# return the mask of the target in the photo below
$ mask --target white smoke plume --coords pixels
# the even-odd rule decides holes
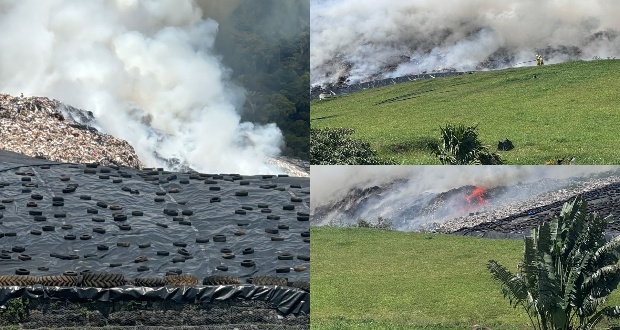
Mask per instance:
[[[213,48],[219,25],[194,0],[45,0],[7,0],[0,3],[0,90],[4,93],[48,96],[77,107],[94,112],[104,132],[127,140],[135,149],[142,162],[148,166],[165,167],[155,153],[165,159],[176,158],[198,171],[223,172],[249,174],[283,172],[267,164],[268,156],[278,156],[282,142],[281,131],[273,124],[259,126],[241,122],[237,110],[244,104],[244,90],[229,81],[230,71],[221,64],[221,58]]]
[[[425,71],[456,69],[460,71],[494,69],[512,66],[533,65],[535,53],[543,53],[546,65],[568,60],[616,57],[620,56],[620,22],[617,18],[620,13],[620,2],[613,0],[549,0],[545,1],[531,0],[500,1],[494,0],[402,0],[398,1],[382,0],[311,0],[311,81],[312,85],[337,82],[340,77],[348,78],[351,83],[421,73]]]
[[[610,171],[620,171],[620,166],[515,166],[444,166],[438,165],[416,166],[311,166],[311,213],[318,207],[338,201],[350,191],[356,188],[362,189],[374,186],[380,186],[401,179],[409,180],[407,186],[395,194],[390,195],[391,201],[384,201],[389,204],[428,192],[438,193],[468,185],[481,186],[488,189],[500,186],[513,185],[519,182],[525,183],[537,181],[543,179],[565,179],[573,177],[582,177]]]

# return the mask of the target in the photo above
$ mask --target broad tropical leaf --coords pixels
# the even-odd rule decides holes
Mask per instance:
[[[587,213],[587,202],[578,195],[573,202],[564,204],[560,215],[554,220],[544,223],[533,229],[531,237],[525,239],[522,274],[514,275],[493,260],[489,261],[488,267],[493,277],[501,283],[504,295],[513,306],[522,305],[532,321],[532,325],[538,329],[591,329],[605,317],[616,318],[620,317],[620,306],[603,307],[606,299],[620,284],[620,237],[616,237],[607,242],[605,238],[605,229],[612,218]]]
[[[487,147],[482,145],[478,138],[477,125],[467,127],[463,125],[456,125],[448,124],[444,127],[440,127],[441,137],[439,144],[434,147],[432,152],[439,160],[442,164],[457,165],[502,165],[501,157],[497,154],[490,152]]]
[[[502,283],[504,297],[508,298],[512,306],[516,306],[527,299],[527,292],[525,282],[520,278],[512,273],[507,269],[493,260],[490,260],[487,267],[495,279]]]

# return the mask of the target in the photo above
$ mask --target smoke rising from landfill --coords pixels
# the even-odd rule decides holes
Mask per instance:
[[[357,214],[366,215],[365,219],[374,220],[378,214],[385,217],[388,212],[399,213],[399,209],[405,209],[416,201],[424,198],[427,193],[437,194],[465,186],[477,186],[489,189],[501,186],[511,187],[519,183],[537,182],[543,179],[566,179],[576,177],[587,177],[601,173],[613,171],[617,174],[620,168],[616,166],[313,166],[311,172],[311,213],[320,208],[344,201],[344,204],[354,208]],[[379,196],[373,196],[373,203],[358,206],[358,201],[348,194],[356,189],[366,189],[374,186],[387,187],[394,182],[402,182],[389,188]],[[507,193],[513,198],[527,198],[546,191],[524,191],[516,188]],[[328,217],[314,223],[323,225],[336,218],[342,218],[342,210],[332,209]],[[420,219],[411,218],[402,221],[397,229],[412,230]],[[354,223],[358,219],[347,219],[345,220]],[[545,189],[554,189],[558,187],[545,187]]]
[[[512,66],[531,65],[536,53],[543,53],[546,65],[569,60],[616,57],[620,57],[620,39],[617,32],[620,28],[620,3],[613,0],[554,0],[546,1],[526,0],[506,1],[484,0],[450,0],[446,1],[420,0],[391,1],[387,0],[311,0],[311,84],[334,83],[344,76],[352,83],[433,71],[455,69],[459,71],[493,69]]]
[[[267,157],[279,155],[283,137],[275,124],[260,126],[241,121],[237,111],[244,104],[244,90],[230,81],[230,70],[222,65],[221,56],[213,47],[218,30],[218,22],[210,18],[209,9],[224,20],[240,1],[212,1],[172,0],[150,1],[143,0],[89,1],[54,0],[46,1],[21,0],[0,2],[0,27],[3,32],[0,40],[0,89],[7,93],[53,97],[65,103],[94,112],[103,131],[126,140],[132,144],[144,165],[165,167],[161,159],[177,158],[196,170],[248,174],[280,171],[267,164]]]

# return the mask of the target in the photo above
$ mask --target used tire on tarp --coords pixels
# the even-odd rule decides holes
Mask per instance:
[[[0,257],[5,266],[5,275],[13,275],[17,267],[25,267],[34,276],[61,275],[67,268],[80,271],[86,267],[96,273],[123,273],[126,280],[163,277],[168,267],[181,267],[184,273],[197,275],[199,284],[209,275],[229,275],[243,281],[257,275],[287,276],[289,281],[308,280],[310,271],[275,274],[277,266],[293,267],[299,263],[278,260],[278,254],[287,252],[293,255],[309,255],[309,244],[303,244],[300,233],[308,231],[308,222],[295,221],[299,211],[308,211],[308,203],[290,203],[291,193],[275,191],[278,187],[285,189],[302,179],[274,179],[261,182],[261,176],[249,176],[244,178],[250,185],[240,185],[232,174],[219,174],[224,178],[211,185],[192,180],[190,184],[181,185],[177,194],[167,194],[179,180],[161,186],[155,181],[145,184],[142,170],[127,168],[134,178],[124,179],[122,184],[113,185],[112,180],[123,175],[115,169],[110,172],[110,180],[99,180],[97,175],[82,174],[83,165],[79,165],[79,170],[66,164],[55,164],[50,170],[37,172],[30,183],[38,183],[40,188],[18,195],[22,187],[21,176],[12,175],[15,170],[29,171],[27,166],[0,173],[0,191],[16,196],[0,196],[0,200],[14,197],[14,202],[7,204],[1,203],[4,225],[11,225],[4,230],[17,232],[17,240],[0,232],[5,251],[0,251]],[[11,249],[15,245],[24,245],[27,256],[18,257],[19,252],[1,253]],[[236,255],[235,259],[225,260],[219,250],[226,246]],[[81,189],[73,195],[59,192],[70,183],[76,183],[69,187]],[[172,247],[172,243],[183,239],[187,245],[186,250]],[[247,197],[236,197],[234,192],[243,190],[250,192]],[[200,180],[215,179],[216,174],[201,174]],[[165,209],[173,210],[179,217],[160,214]],[[143,211],[143,218],[132,216],[132,210]],[[60,175],[70,176],[70,181],[60,182]],[[154,203],[153,197],[164,197],[163,203]],[[7,166],[0,150],[0,167]],[[209,191],[210,186],[221,187],[221,191]],[[185,179],[190,173],[181,173],[178,180]],[[120,241],[125,241],[131,245],[115,246]],[[271,188],[266,190],[258,188],[262,183]],[[222,203],[209,203],[211,198],[215,198]],[[152,240],[151,248],[141,245]],[[54,202],[63,202],[64,206],[53,206]],[[140,196],[128,192],[140,190]],[[48,267],[46,271],[36,270],[43,266]],[[173,258],[184,261],[173,264]],[[247,214],[234,214],[237,209]],[[136,258],[140,255],[148,256],[148,261],[144,258]],[[183,226],[181,220],[193,226]],[[158,254],[163,249],[168,256]],[[160,174],[158,180],[169,176]],[[273,234],[264,233],[267,227]],[[284,241],[270,241],[274,237]],[[9,186],[1,183],[11,181]],[[29,215],[30,210],[38,214]],[[298,265],[309,266],[307,262]]]
[[[239,284],[242,282],[238,278],[230,276],[212,275],[213,276],[208,276],[203,279],[203,285],[226,285]]]
[[[81,287],[111,288],[125,285],[126,283],[125,278],[123,274],[113,273],[86,273],[82,275],[81,282]]]
[[[310,292],[310,283],[305,281],[294,281],[290,286],[292,287],[301,289],[307,292]]]
[[[137,278],[133,281],[135,286],[150,287],[162,287],[166,285],[166,280],[163,278]]]
[[[286,278],[275,276],[255,276],[257,277],[253,277],[252,282],[253,285],[270,285],[287,286],[288,282]]]
[[[36,278],[35,276],[27,275],[2,275],[4,276],[0,276],[0,286],[28,286],[36,284]]]
[[[46,286],[51,286],[70,287],[77,286],[78,282],[78,277],[74,276],[56,275],[54,276],[43,276],[37,278],[37,283]]]
[[[165,281],[167,285],[180,286],[188,286],[197,285],[198,283],[198,279],[196,276],[189,274],[181,274],[177,275],[168,275],[165,277]]]

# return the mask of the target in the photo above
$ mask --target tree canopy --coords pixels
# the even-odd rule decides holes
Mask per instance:
[[[293,1],[283,6],[282,1],[270,0],[254,1],[246,0],[231,13],[229,18],[220,22],[220,30],[215,46],[223,55],[223,63],[232,69],[232,79],[247,90],[246,101],[241,114],[242,120],[259,124],[274,123],[281,129],[285,140],[284,155],[309,160],[309,125],[310,114],[309,95],[309,11],[309,6],[303,1]]]

